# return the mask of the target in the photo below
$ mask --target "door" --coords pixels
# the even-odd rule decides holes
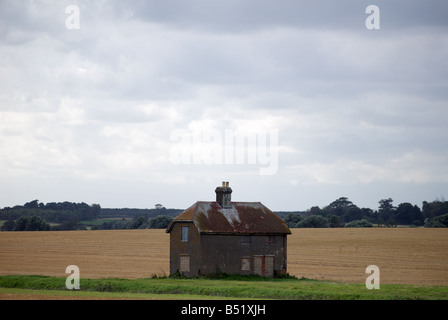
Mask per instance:
[[[274,257],[272,256],[265,256],[257,255],[259,256],[254,256],[254,274],[257,275],[265,276],[269,277],[273,277],[274,273],[274,266],[273,268]]]

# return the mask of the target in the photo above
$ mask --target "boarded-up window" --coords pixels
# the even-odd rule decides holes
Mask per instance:
[[[251,236],[249,235],[245,235],[241,236],[241,243],[244,244],[250,244],[251,242]]]
[[[180,265],[179,272],[189,272],[190,270],[190,256],[188,255],[180,255]]]
[[[241,270],[246,271],[250,271],[251,269],[250,267],[251,263],[251,259],[248,257],[243,257],[241,261],[242,261],[242,266]]]
[[[267,245],[275,243],[276,239],[276,236],[274,235],[268,235],[266,238],[266,243]]]
[[[182,226],[181,231],[181,241],[183,241],[187,242],[188,240],[188,226]]]

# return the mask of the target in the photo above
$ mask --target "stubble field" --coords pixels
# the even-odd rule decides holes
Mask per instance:
[[[381,284],[448,285],[448,229],[412,228],[347,228],[345,229],[292,229],[292,235],[288,236],[288,274],[306,278],[357,283],[364,283],[368,275],[364,272],[368,265],[377,265],[380,269]],[[169,274],[169,235],[163,230],[147,230],[72,231],[30,232],[0,232],[0,274],[33,275],[42,275],[66,277],[65,270],[68,265],[78,265],[81,278],[121,278],[134,279]]]

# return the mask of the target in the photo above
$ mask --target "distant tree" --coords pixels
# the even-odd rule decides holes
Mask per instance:
[[[66,221],[61,224],[61,225],[50,228],[52,229],[50,230],[57,231],[64,230],[62,231],[74,230],[85,229],[85,226],[78,224],[78,221],[74,219],[72,220]]]
[[[29,217],[23,216],[22,216],[16,220],[15,225],[14,231],[26,231],[27,226],[27,222]]]
[[[145,216],[137,216],[139,217],[135,217],[129,225],[129,228],[132,229],[144,229],[146,226],[146,220]]]
[[[424,226],[426,227],[441,228],[447,228],[448,226],[448,213],[443,215],[437,216],[430,218],[425,219],[425,222]]]
[[[424,218],[430,218],[448,213],[448,201],[444,201],[436,200],[432,202],[423,201],[422,212]]]
[[[344,223],[342,218],[338,216],[329,214],[331,215],[327,215],[327,218],[326,216],[329,226],[329,227],[334,228],[339,228],[344,226]]]
[[[163,229],[167,228],[172,219],[172,217],[165,215],[160,215],[156,217],[149,220],[148,227],[151,229]]]
[[[91,207],[90,212],[91,210],[91,216],[92,214],[93,218],[97,218],[100,215],[101,211],[101,206],[98,204],[92,204]]]
[[[324,215],[327,213],[318,206],[314,206],[312,207],[311,207],[309,211],[310,215]]]
[[[345,211],[343,215],[343,219],[345,222],[349,222],[354,220],[358,220],[362,219],[363,215],[361,210],[359,207],[355,206],[349,206]]]
[[[421,211],[419,207],[415,205],[411,205],[413,204],[407,202],[399,204],[395,211],[395,217],[397,224],[409,225],[413,224],[416,225],[420,225],[423,223],[424,219]]]
[[[24,208],[31,209],[38,209],[39,207],[38,201],[37,199],[26,203],[25,202]]]
[[[325,211],[328,216],[328,214],[335,215],[341,217],[343,217],[347,210],[351,208],[357,208],[356,204],[355,206],[351,201],[349,201],[347,197],[340,197],[340,198],[334,201],[324,208],[323,211]]]
[[[0,229],[2,230],[0,231],[13,231],[15,228],[16,224],[13,220],[9,220],[7,221],[2,225]]]
[[[393,199],[391,198],[387,198],[389,199],[382,199],[379,201],[380,207],[379,205],[379,210],[393,210],[395,208],[392,203],[393,203]]]
[[[380,222],[384,223],[393,224],[395,223],[395,215],[394,217],[395,212],[395,208],[392,203],[394,201],[390,198],[386,199],[381,199],[379,202],[378,217],[380,221]]]
[[[50,230],[50,227],[48,223],[40,217],[38,216],[33,215],[29,220],[29,224],[28,229],[30,231],[46,231]]]
[[[302,219],[301,214],[289,213],[285,215],[284,220],[287,226],[291,228],[295,228],[297,225]]]
[[[58,204],[54,202],[49,202],[51,203],[47,203],[45,206],[45,209],[54,210],[58,210],[59,208]]]
[[[368,220],[373,219],[374,219],[375,215],[373,210],[369,208],[361,208],[362,216]]]
[[[312,215],[305,218],[296,225],[297,228],[328,228],[329,224],[326,218],[323,217],[318,215]]]
[[[359,227],[357,228],[373,227],[373,225],[365,219],[361,219],[359,220],[355,220],[348,222],[350,223],[345,224],[345,227]]]
[[[50,230],[50,225],[44,220],[40,217],[35,215],[31,216],[23,216],[19,218],[16,222],[16,226],[14,230],[15,231],[46,231]]]

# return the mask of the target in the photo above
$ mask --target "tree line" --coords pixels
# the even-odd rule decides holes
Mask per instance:
[[[105,230],[128,229],[163,229],[167,228],[173,217],[166,215],[159,215],[153,218],[150,218],[146,216],[136,216],[131,220],[127,220],[123,217],[121,220],[113,221],[104,221],[101,225],[92,227],[91,230]]]
[[[92,230],[121,229],[163,229],[167,227],[173,217],[181,213],[183,209],[168,209],[157,203],[154,209],[104,209],[98,204],[89,205],[85,203],[63,202],[52,202],[45,204],[34,200],[21,205],[0,209],[0,220],[5,222],[1,227],[1,231],[33,231],[86,230],[88,225]],[[354,227],[390,226],[405,225],[431,227],[448,227],[448,201],[438,200],[431,202],[423,201],[421,210],[417,205],[405,202],[395,206],[391,198],[383,199],[379,201],[378,209],[360,208],[353,203],[346,197],[340,197],[328,205],[322,208],[314,206],[303,212],[276,212],[290,228]]]
[[[110,209],[101,209],[101,218],[117,218],[114,220],[105,220],[102,224],[94,226],[90,229],[97,230],[130,229],[162,229],[166,228],[173,218],[182,212],[184,210],[178,209],[168,209],[160,204],[156,204],[154,209],[138,209],[132,208]]]
[[[52,202],[45,204],[37,200],[33,200],[22,205],[17,205],[13,207],[5,207],[0,210],[0,220],[5,222],[1,225],[1,231],[49,231],[72,230],[85,230],[89,227],[94,230],[103,229],[131,229],[154,228],[166,228],[173,217],[183,211],[179,209],[167,209],[160,204],[156,204],[154,209],[131,209],[127,208],[119,209],[104,209],[98,204],[89,205],[83,202],[79,203],[64,201],[66,202]]]
[[[78,223],[83,220],[92,220],[97,218],[101,211],[101,206],[98,204],[89,205],[85,203],[63,202],[52,202],[45,204],[37,200],[33,200],[22,205],[17,205],[13,207],[5,207],[0,210],[0,220],[6,220],[1,227],[1,231],[32,231],[65,230],[86,229]]]
[[[384,226],[390,226],[405,225],[431,227],[448,227],[448,201],[438,200],[431,202],[423,201],[422,210],[417,206],[407,202],[401,203],[397,206],[394,206],[392,198],[380,199],[377,211],[369,208],[360,208],[353,203],[346,197],[340,197],[328,205],[322,208],[314,206],[305,212],[299,213],[290,213],[284,214],[283,219],[289,227],[296,228],[308,228],[313,227],[317,228],[332,227],[371,227],[375,225]]]

